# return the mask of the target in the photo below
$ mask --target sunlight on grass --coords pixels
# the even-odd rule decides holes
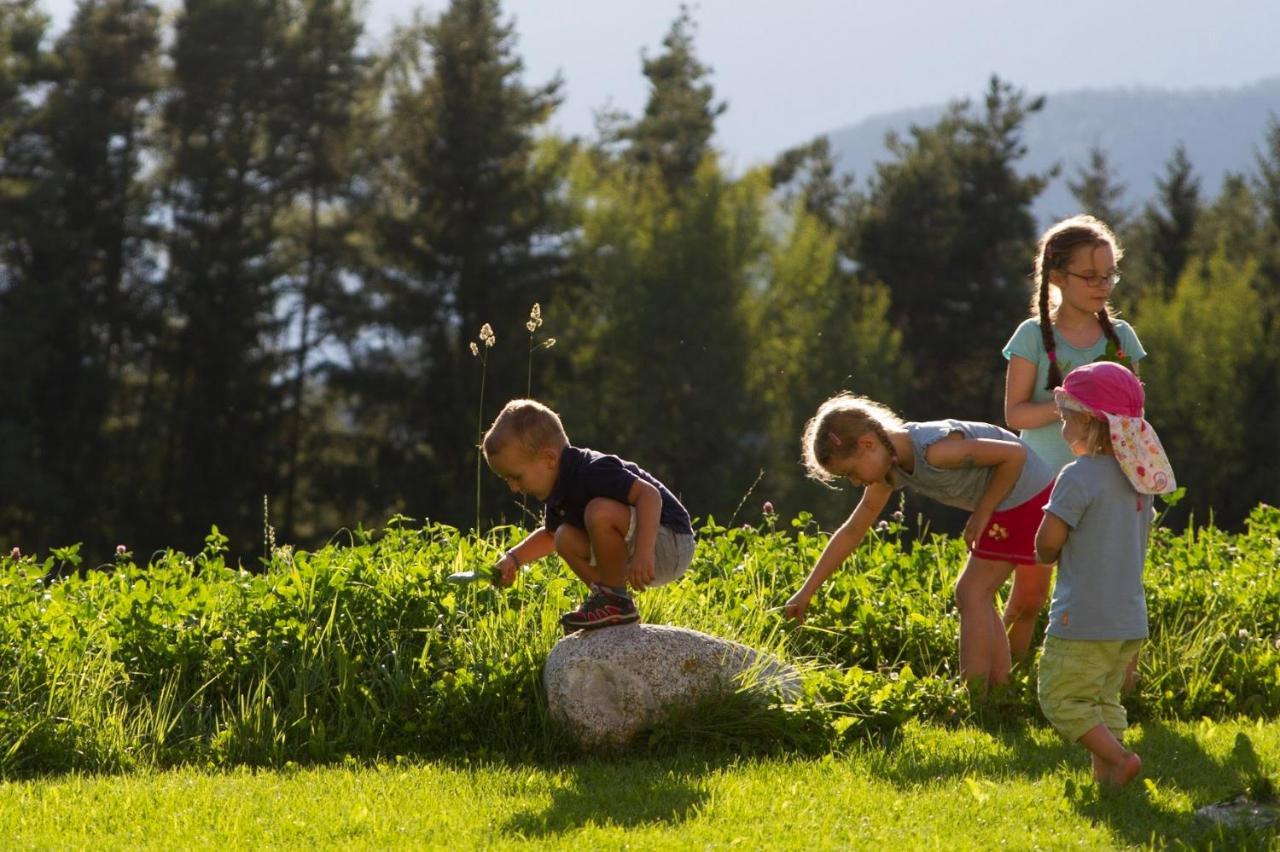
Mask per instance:
[[[0,799],[0,835],[24,848],[96,846],[151,848],[238,846],[452,848],[527,846],[550,848],[675,848],[737,846],[744,848],[868,848],[883,845],[986,849],[995,846],[1058,848],[1168,847],[1183,844],[1232,848],[1265,846],[1268,838],[1216,829],[1194,818],[1194,809],[1242,790],[1250,775],[1280,759],[1280,724],[1251,722],[1151,724],[1136,727],[1130,742],[1147,759],[1145,781],[1118,792],[1098,791],[1090,781],[1085,753],[1037,725],[989,731],[966,727],[953,730],[909,724],[898,739],[816,759],[743,759],[729,755],[577,761],[558,765],[409,762],[268,771],[207,772],[189,769],[114,777],[73,775],[5,784]]]

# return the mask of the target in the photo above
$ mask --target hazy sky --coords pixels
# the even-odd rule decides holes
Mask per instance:
[[[993,72],[1034,94],[1089,88],[1129,86],[1172,88],[1231,87],[1280,75],[1280,51],[1276,47],[1280,9],[1274,0],[1075,0],[1065,3],[1007,0],[705,0],[693,4],[699,56],[712,68],[714,87],[730,108],[720,121],[717,143],[740,168],[767,157],[788,146],[879,112],[979,95]],[[514,18],[529,83],[539,83],[560,71],[565,79],[565,99],[552,124],[567,133],[590,134],[595,110],[607,104],[636,114],[647,96],[640,68],[640,51],[658,52],[680,0],[506,0],[503,9]],[[406,21],[417,7],[436,14],[448,4],[442,0],[368,0],[367,27],[374,38],[384,35],[394,21]],[[44,0],[61,30],[76,0]]]

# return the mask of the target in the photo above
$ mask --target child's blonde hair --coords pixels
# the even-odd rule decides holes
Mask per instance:
[[[558,414],[546,405],[531,399],[515,399],[506,404],[483,437],[482,447],[486,460],[500,452],[512,441],[517,442],[527,453],[532,454],[546,448],[559,449],[568,444],[568,439]]]
[[[1095,456],[1100,454],[1109,455],[1114,455],[1110,432],[1110,427],[1109,423],[1096,417],[1083,406],[1072,398],[1064,396],[1058,398],[1058,405],[1066,411],[1070,416],[1088,419],[1089,423],[1085,438],[1088,455]]]
[[[821,404],[816,414],[806,423],[802,438],[802,462],[809,477],[828,484],[838,479],[829,469],[832,462],[855,454],[857,440],[867,433],[874,434],[888,450],[891,458],[896,460],[896,453],[888,436],[888,429],[899,430],[903,424],[899,417],[889,408],[865,397],[842,391]]]

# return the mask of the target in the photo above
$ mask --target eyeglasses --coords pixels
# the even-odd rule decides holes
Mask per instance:
[[[1072,275],[1085,281],[1088,286],[1096,288],[1104,286],[1117,286],[1121,277],[1120,273],[1117,269],[1105,274],[1088,276],[1075,273],[1068,269],[1064,269],[1067,275]]]

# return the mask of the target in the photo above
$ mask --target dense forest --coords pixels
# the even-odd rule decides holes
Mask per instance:
[[[216,524],[246,561],[260,553],[267,524],[278,539],[310,547],[342,527],[377,526],[396,513],[468,527],[527,518],[527,508],[477,463],[477,435],[509,397],[532,395],[558,408],[573,442],[633,458],[677,491],[697,518],[742,519],[767,499],[785,516],[807,509],[829,524],[854,503],[803,479],[798,463],[800,426],[823,398],[846,387],[895,407],[905,419],[963,418],[1002,422],[1003,344],[1027,313],[1037,225],[1031,207],[1053,174],[1026,169],[1025,123],[1045,101],[1000,78],[932,123],[886,139],[883,158],[861,184],[843,175],[825,138],[783,153],[771,165],[733,174],[715,145],[716,121],[726,110],[696,49],[696,23],[686,10],[638,66],[650,92],[642,114],[603,113],[592,138],[559,138],[546,128],[563,94],[562,80],[526,80],[513,27],[497,0],[457,0],[370,48],[353,0],[187,0],[170,16],[146,0],[83,0],[66,30],[55,34],[37,1],[0,5],[0,543],[30,551],[84,541],[87,558],[103,560],[121,542],[140,555],[165,546],[195,551]],[[1151,153],[1163,172],[1156,199],[1133,208],[1109,165],[1104,138],[1086,163],[1058,163],[1080,207],[1115,226],[1127,250],[1113,302],[1144,342],[1148,408],[1187,494],[1171,516],[1238,524],[1256,503],[1280,499],[1280,122],[1273,115],[1250,170],[1229,176],[1217,198],[1206,197],[1183,149]]]

